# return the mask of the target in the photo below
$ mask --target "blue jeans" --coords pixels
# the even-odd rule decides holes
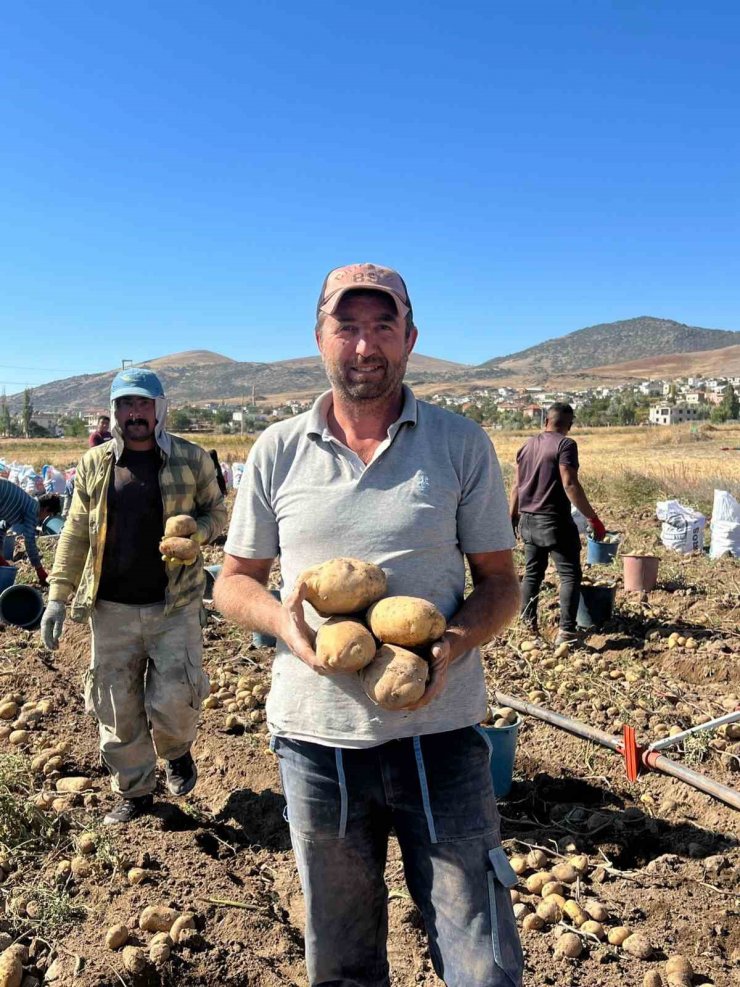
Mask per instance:
[[[336,748],[274,736],[272,746],[279,759],[293,846],[306,903],[306,960],[311,987],[390,987],[386,947],[388,924],[388,891],[384,878],[389,833],[394,830],[399,841],[408,888],[424,919],[434,970],[448,987],[520,987],[523,959],[508,889],[518,881],[501,846],[498,813],[491,783],[488,741],[475,727],[395,741],[364,750]]]

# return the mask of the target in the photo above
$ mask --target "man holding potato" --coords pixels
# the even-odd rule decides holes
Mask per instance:
[[[405,282],[396,271],[370,264],[355,264],[329,272],[317,307],[316,339],[331,386],[308,413],[270,427],[256,442],[242,476],[215,598],[220,610],[244,626],[279,638],[266,714],[287,800],[291,836],[306,901],[306,959],[311,987],[389,987],[387,953],[388,891],[383,878],[389,833],[395,831],[401,847],[408,886],[425,920],[434,968],[449,987],[510,987],[521,983],[522,957],[508,889],[516,881],[502,848],[486,740],[476,728],[486,714],[487,696],[478,646],[502,630],[518,613],[519,588],[511,554],[513,540],[499,467],[491,442],[475,423],[418,400],[402,381],[417,334]],[[381,569],[388,594],[413,596],[436,606],[447,626],[422,654],[428,663],[426,691],[413,704],[390,709],[379,702],[377,686],[321,660],[321,574],[311,568],[340,557],[351,579],[365,562]],[[279,555],[283,584],[281,605],[265,588],[273,561]],[[475,587],[465,599],[465,559]]]
[[[78,465],[71,508],[59,541],[50,582],[49,601],[42,620],[41,635],[46,648],[56,649],[62,631],[68,597],[77,590],[71,609],[72,620],[91,622],[93,656],[85,680],[85,706],[99,722],[101,759],[111,776],[113,790],[121,796],[119,804],[105,816],[104,823],[125,823],[152,809],[157,755],[165,759],[167,789],[174,795],[186,795],[196,784],[197,770],[189,750],[195,737],[200,704],[210,690],[202,665],[201,609],[204,578],[200,546],[218,536],[226,523],[226,511],[211,460],[205,450],[165,431],[166,401],[159,377],[145,368],[128,368],[117,375],[111,386],[111,410],[115,421],[112,440],[88,451]]]

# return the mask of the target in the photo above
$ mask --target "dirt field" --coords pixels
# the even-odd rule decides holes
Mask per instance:
[[[87,629],[68,622],[60,650],[53,655],[38,649],[38,635],[8,627],[0,630],[0,718],[5,699],[20,707],[0,724],[0,912],[0,948],[17,939],[29,947],[25,987],[46,983],[87,987],[247,984],[268,987],[306,984],[302,963],[302,901],[290,850],[275,759],[267,747],[263,709],[272,655],[214,614],[204,631],[206,664],[214,688],[195,749],[201,776],[193,796],[177,802],[160,794],[155,816],[112,831],[99,825],[111,795],[98,761],[96,724],[84,712],[79,686],[90,655]],[[740,813],[674,779],[650,772],[630,784],[619,756],[527,716],[520,726],[513,789],[500,803],[504,841],[511,858],[539,848],[546,857],[533,868],[521,863],[520,903],[535,907],[540,901],[524,884],[535,872],[584,854],[583,875],[561,891],[597,914],[594,903],[604,906],[603,935],[623,925],[647,939],[652,953],[644,960],[594,934],[580,934],[585,950],[575,961],[556,958],[553,949],[566,924],[521,933],[526,955],[525,985],[641,986],[648,971],[665,972],[666,957],[680,952],[694,967],[693,983],[728,987],[740,983]],[[517,628],[485,649],[484,661],[493,704],[495,690],[531,700],[616,735],[624,721],[635,726],[641,742],[740,707],[740,562],[662,554],[658,588],[645,600],[621,590],[621,565],[589,576],[618,582],[614,619],[566,656],[555,657],[547,640],[531,647]],[[608,527],[651,542],[655,536],[654,495],[674,493],[705,502],[717,477],[740,485],[740,431],[652,433],[654,444],[630,442],[637,429],[578,435],[584,470]],[[419,914],[406,893],[399,854],[394,846],[387,869],[391,925],[389,946],[394,985],[439,986],[430,964]],[[136,928],[143,907],[159,903],[194,913],[196,930],[187,932],[167,960],[133,975],[124,965],[124,954],[105,947],[106,928],[123,922],[147,956],[152,934]],[[671,756],[727,786],[740,784],[740,731],[728,729],[690,741]],[[542,619],[546,639],[554,633],[556,582],[548,576]],[[73,775],[91,779],[81,793],[58,795],[57,782]],[[501,459],[508,464],[521,437],[494,436]],[[31,758],[56,745],[58,760],[31,768]],[[6,736],[19,718],[26,736]],[[220,549],[207,548],[208,564],[219,562]],[[54,541],[41,539],[48,564]],[[226,717],[233,713],[240,722],[227,730]],[[670,634],[679,633],[684,644],[669,644]],[[21,562],[21,579],[33,575]]]

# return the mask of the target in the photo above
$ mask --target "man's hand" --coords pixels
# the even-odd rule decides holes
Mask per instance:
[[[327,670],[319,664],[314,650],[316,634],[305,620],[303,605],[306,596],[307,588],[304,582],[298,581],[282,606],[281,628],[278,636],[288,647],[294,656],[298,658],[319,674],[323,674]]]
[[[446,686],[448,669],[451,661],[451,648],[450,643],[446,636],[431,644],[429,661],[430,675],[427,687],[421,699],[415,704],[404,709],[411,710],[416,710],[429,704],[443,692]]]
[[[168,536],[162,539],[159,546],[163,561],[168,565],[179,566],[193,566],[201,556],[201,541],[197,533],[191,537]]]
[[[39,566],[34,568],[35,569],[39,583],[42,588],[46,588],[48,585],[48,575],[46,571],[43,566]]]
[[[518,512],[513,512],[510,516],[514,537],[518,539],[519,533],[519,528],[520,516]]]
[[[595,515],[587,518],[587,522],[591,526],[593,533],[593,540],[598,541],[602,541],[606,534],[606,530],[604,525],[597,515]]]
[[[5,558],[1,553],[0,555],[0,567],[6,567],[11,566],[12,563],[5,559]]]
[[[58,601],[50,601],[47,605],[42,618],[40,629],[40,634],[43,645],[48,649],[53,651],[58,649],[58,643],[62,633],[66,609],[65,603]]]

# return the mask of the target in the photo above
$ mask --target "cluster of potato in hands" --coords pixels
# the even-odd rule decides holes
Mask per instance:
[[[165,526],[164,536],[159,544],[159,550],[165,563],[190,566],[195,563],[200,553],[200,541],[196,538],[197,528],[197,522],[189,515],[176,515],[167,519]]]
[[[320,667],[333,671],[358,672],[365,692],[372,701],[385,709],[400,710],[415,705],[424,694],[429,676],[429,662],[413,649],[424,649],[441,638],[446,628],[445,618],[437,608],[427,600],[410,596],[386,596],[387,580],[384,571],[377,565],[350,558],[336,558],[306,570],[298,577],[305,587],[305,598],[321,616],[330,618],[317,630],[316,653]]]

